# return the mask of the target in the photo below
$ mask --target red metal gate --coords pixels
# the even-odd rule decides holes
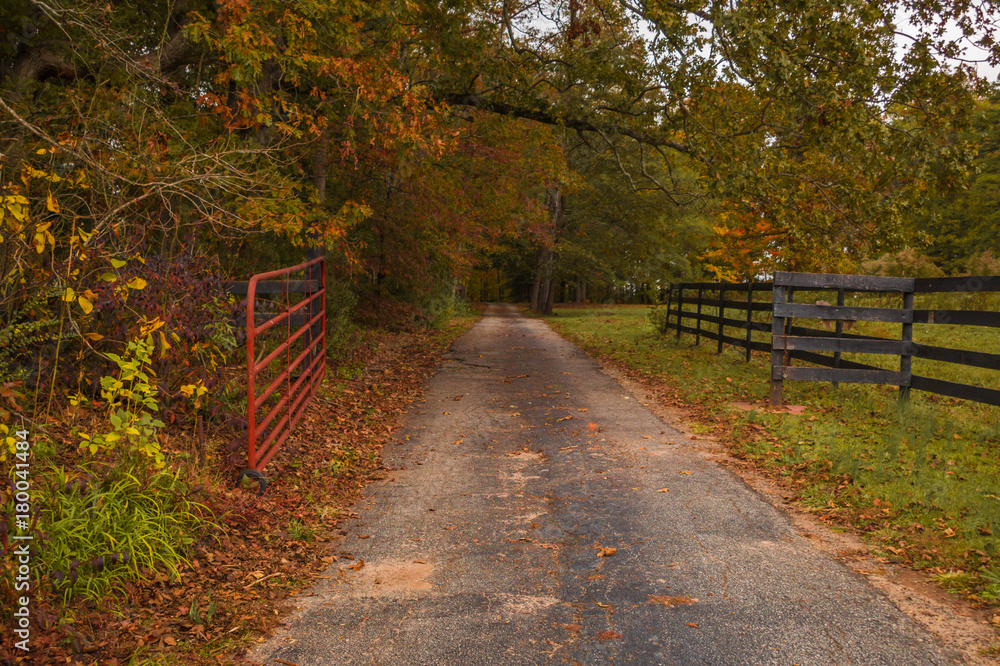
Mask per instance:
[[[241,473],[238,482],[246,475],[259,480],[261,494],[267,486],[261,471],[287,438],[307,407],[325,373],[326,363],[325,260],[320,257],[298,265],[253,276],[247,285],[246,328],[247,374],[247,423],[248,469]],[[273,299],[260,299],[260,295],[274,295]]]

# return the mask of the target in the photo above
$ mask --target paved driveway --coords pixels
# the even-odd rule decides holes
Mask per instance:
[[[289,619],[289,626],[249,656],[263,663],[291,663],[300,666],[344,664],[717,664],[872,664],[901,665],[954,663],[934,641],[862,579],[809,545],[779,512],[730,473],[711,462],[604,373],[595,362],[538,321],[522,317],[510,306],[491,306],[482,321],[455,344],[440,372],[429,383],[425,403],[414,405],[398,443],[384,451],[391,477],[372,486],[357,511],[360,517],[342,547],[357,559],[338,562]]]

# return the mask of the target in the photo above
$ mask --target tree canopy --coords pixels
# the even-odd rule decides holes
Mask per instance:
[[[220,256],[257,234],[274,234],[295,245],[320,244],[333,253],[345,274],[414,284],[467,269],[473,253],[513,235],[545,238],[545,195],[567,170],[564,141],[545,127],[607,157],[623,176],[619,187],[659,190],[665,219],[678,219],[671,206],[721,211],[715,229],[747,255],[761,238],[798,268],[827,267],[887,250],[902,232],[901,223],[930,192],[962,183],[977,152],[966,129],[983,85],[959,59],[963,40],[976,40],[997,63],[991,4],[959,0],[899,0],[885,4],[853,0],[771,0],[763,2],[588,0],[551,1],[475,0],[328,3],[315,0],[179,0],[166,3],[12,0],[0,7],[0,173],[6,274],[36,285],[54,281],[83,295],[114,261],[155,252],[170,255],[195,242]],[[733,256],[710,262],[724,272],[736,270]],[[8,289],[3,298],[23,301],[26,293]]]

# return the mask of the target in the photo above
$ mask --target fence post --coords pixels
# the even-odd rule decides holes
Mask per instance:
[[[838,289],[837,304],[839,308],[845,305],[845,294],[846,290],[843,288]],[[838,340],[842,337],[843,329],[843,320],[837,320],[835,326],[835,335]],[[834,368],[841,368],[841,363],[842,353],[839,351],[834,352]],[[839,388],[839,382],[835,381],[831,383],[835,391]]]
[[[792,366],[792,351],[786,348],[784,352],[783,361],[783,366],[788,367]],[[791,334],[792,318],[784,318],[784,328],[783,335],[787,336]],[[790,286],[789,286],[785,292],[786,298],[788,303],[792,303],[794,300],[795,288]]]
[[[677,332],[676,336],[678,340],[680,340],[682,323],[683,305],[683,293],[684,287],[682,282],[678,287],[678,302],[677,325]]]
[[[912,313],[907,322],[902,325],[902,339],[904,343],[903,353],[900,357],[900,371],[904,373],[907,385],[900,386],[899,395],[900,402],[908,403],[910,398],[910,385],[912,378],[912,359],[909,348],[912,341],[913,318],[912,314],[914,307],[914,291],[903,292],[903,309]]]
[[[784,301],[785,296],[784,288],[776,285],[773,287],[772,310],[772,341],[771,364],[771,382],[769,396],[769,406],[778,408],[782,403],[782,384],[784,351],[775,344],[776,338],[785,334],[785,319],[774,314],[773,305]]]
[[[745,362],[749,363],[751,361],[752,341],[752,315],[753,311],[752,307],[753,303],[753,281],[748,281],[747,298],[746,327],[746,343]]]
[[[671,283],[668,287],[668,295],[666,307],[666,315],[664,319],[664,322],[661,328],[661,334],[665,335],[669,327],[669,320],[671,313],[671,306],[673,291],[673,286]]]
[[[696,316],[696,335],[695,346],[700,345],[701,326],[702,316],[703,291],[701,287],[698,288]]]
[[[719,293],[719,304],[717,312],[719,318],[718,327],[718,340],[717,353],[720,354],[723,352],[724,316],[725,308],[725,286],[720,284]]]

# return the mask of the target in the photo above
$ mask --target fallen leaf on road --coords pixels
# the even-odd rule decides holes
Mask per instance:
[[[691,475],[692,473],[693,472],[687,471],[680,471],[680,474]]]
[[[593,430],[591,431],[597,430],[598,426],[598,424],[594,423],[588,423],[588,429]]]
[[[663,488],[657,491],[661,493],[665,493],[669,492],[669,488]]]
[[[577,411],[580,412],[584,413],[588,411],[589,408],[578,408]]]
[[[450,530],[454,530],[458,528],[458,526],[452,525],[447,525],[449,526],[444,526],[443,529]]]
[[[654,595],[647,595],[648,599],[647,604],[657,604],[669,607],[694,603],[699,600],[690,597],[682,596]]]
[[[572,419],[573,417],[570,415],[557,419],[556,423],[557,422],[560,422]]]
[[[361,535],[357,538],[362,539],[367,539],[371,538],[371,535],[367,534],[363,534],[365,535]]]
[[[688,627],[699,628],[699,625],[696,623],[686,623]]]
[[[362,558],[354,565],[347,567],[349,569],[354,571],[358,571],[365,566],[365,562]]]
[[[614,547],[600,547],[597,556],[600,557],[607,557],[614,556],[618,550]]]
[[[612,604],[603,603],[601,602],[597,602],[597,605],[602,608],[613,608]]]

